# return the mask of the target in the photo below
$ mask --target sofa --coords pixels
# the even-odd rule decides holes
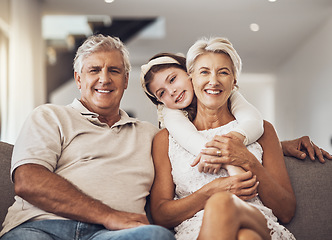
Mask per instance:
[[[332,161],[326,160],[325,165],[317,161],[312,161],[308,158],[304,160],[300,160],[289,157],[285,157],[285,161],[296,197],[297,201],[297,207],[295,216],[290,223],[285,225],[295,236],[299,240],[332,240]],[[9,171],[10,173],[10,164],[13,145],[4,142],[0,142],[0,189],[1,193],[0,204],[0,222],[3,222],[8,208],[14,202],[14,187],[10,180]]]

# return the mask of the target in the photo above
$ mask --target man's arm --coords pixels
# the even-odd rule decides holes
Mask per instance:
[[[95,199],[83,193],[75,186],[65,179],[40,165],[34,164],[25,164],[17,168],[14,173],[15,190],[16,194],[35,206],[45,211],[67,218],[79,221],[104,225],[106,229],[116,230],[136,227],[142,225],[149,224],[146,216],[142,214],[128,213],[115,210]]]
[[[332,160],[332,156],[326,151],[324,149],[320,148],[312,142],[308,136],[302,136],[302,137],[292,140],[286,141],[282,141],[281,143],[284,155],[287,156],[295,157],[299,159],[305,159],[307,155],[309,156],[311,160],[315,160],[316,156],[320,162],[323,163],[325,162],[324,157],[327,159]]]

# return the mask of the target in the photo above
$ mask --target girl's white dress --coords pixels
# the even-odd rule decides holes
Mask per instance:
[[[217,178],[229,176],[226,170],[222,169],[219,174],[200,173],[197,169],[197,167],[191,167],[190,164],[196,157],[190,153],[179,145],[173,137],[169,134],[169,155],[172,167],[173,180],[176,186],[175,192],[176,194],[175,199],[179,199],[187,196],[194,192],[206,184]],[[268,228],[271,229],[271,233],[272,239],[285,240],[296,239],[286,228],[277,222],[277,218],[273,215],[272,210],[264,206],[259,197],[256,197],[247,202],[254,206],[262,212],[266,219]],[[176,235],[176,239],[181,240],[191,240],[196,239],[199,233],[204,210],[203,210],[195,214],[195,216],[183,222],[175,228]],[[216,135],[226,134],[236,127],[237,123],[235,120],[226,125],[213,129],[205,130],[199,132],[209,140],[210,140]],[[250,152],[254,154],[257,159],[262,163],[262,154],[263,152],[261,146],[256,142],[247,146],[247,147]]]

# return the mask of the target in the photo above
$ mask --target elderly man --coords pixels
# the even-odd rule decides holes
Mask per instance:
[[[168,230],[159,226],[149,225],[144,209],[147,197],[154,178],[154,170],[151,158],[151,148],[152,140],[158,129],[151,124],[131,118],[119,108],[124,91],[127,87],[130,68],[128,53],[120,39],[98,35],[87,39],[78,50],[74,62],[75,80],[81,92],[80,100],[75,99],[69,106],[43,105],[35,109],[27,120],[14,147],[11,172],[17,196],[14,205],[10,207],[3,226],[2,239],[44,239],[93,239],[97,240],[112,239],[174,239],[173,234]]]

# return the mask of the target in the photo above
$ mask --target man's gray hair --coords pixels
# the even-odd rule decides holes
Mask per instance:
[[[87,38],[84,42],[78,49],[75,56],[73,65],[74,71],[80,74],[82,70],[83,66],[84,59],[90,55],[97,52],[106,51],[119,50],[123,57],[123,62],[125,69],[125,73],[128,74],[131,69],[129,58],[129,52],[121,40],[117,37],[105,36],[101,34],[97,34],[99,35],[94,35]]]

